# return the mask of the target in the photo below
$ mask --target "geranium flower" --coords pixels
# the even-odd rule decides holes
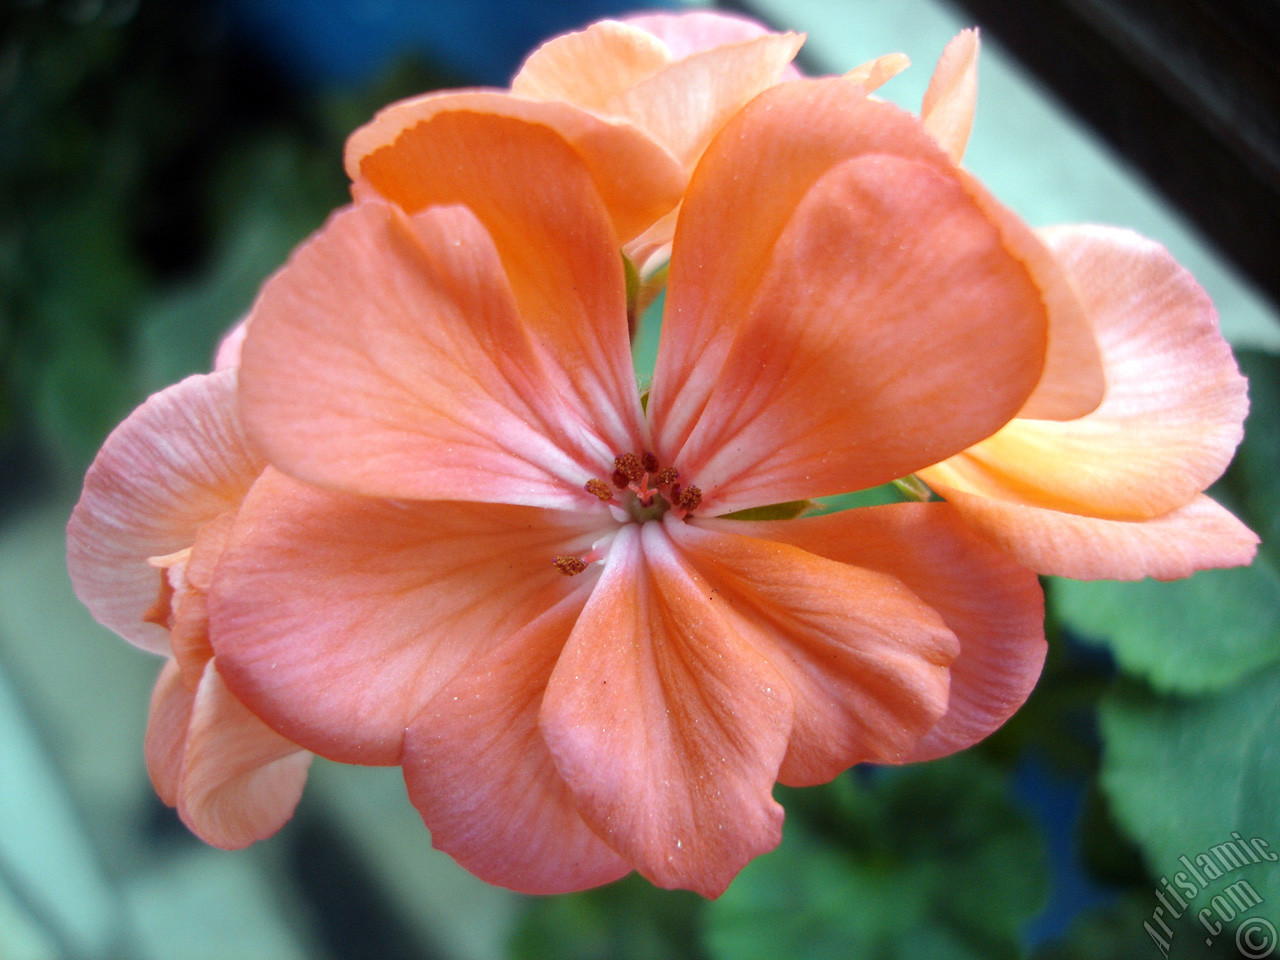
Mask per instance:
[[[228,849],[241,848],[275,832],[293,814],[312,756],[268,729],[226,689],[208,642],[206,592],[240,502],[265,465],[244,437],[236,412],[236,370],[223,369],[210,375],[196,375],[151,397],[110,435],[86,476],[83,493],[68,526],[68,567],[76,594],[100,622],[135,645],[166,658],[153,692],[145,745],[147,767],[158,795],[205,842]]]
[[[1056,398],[1054,404],[1028,407],[994,436],[918,474],[986,536],[1037,572],[1081,579],[1175,579],[1202,569],[1249,564],[1257,550],[1258,536],[1202,492],[1224,472],[1243,436],[1248,388],[1218,327],[1217,316],[1207,295],[1163,247],[1128,230],[1095,226],[1055,227],[1040,234],[1064,279],[1058,288],[1080,306],[1097,348],[1089,352],[1081,340],[1047,368],[1037,393]],[[957,164],[962,158],[976,102],[977,33],[967,30],[948,45],[931,82],[922,109],[922,122]],[[1101,387],[1079,390],[1093,381]]]
[[[416,203],[396,206],[371,195],[336,214],[262,290],[243,347],[239,400],[248,433],[272,464],[245,497],[209,590],[210,640],[229,689],[287,739],[337,761],[403,765],[410,795],[439,846],[486,881],[545,894],[590,887],[636,869],[657,884],[718,895],[747,860],[778,843],[782,816],[771,786],[823,783],[858,761],[901,763],[959,750],[995,729],[1026,698],[1044,658],[1041,598],[1035,576],[966,530],[949,504],[901,504],[813,518],[748,522],[725,514],[883,484],[974,445],[1023,408],[1041,376],[1047,347],[1045,295],[1006,215],[964,178],[910,114],[870,99],[854,80],[787,82],[764,92],[727,123],[694,169],[677,229],[659,358],[646,406],[633,374],[617,223],[580,153],[542,124],[489,112],[439,112],[413,130]],[[392,153],[380,173],[393,180],[405,153]]]

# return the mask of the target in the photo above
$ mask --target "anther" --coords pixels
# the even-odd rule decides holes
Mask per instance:
[[[677,506],[687,512],[691,512],[700,506],[702,499],[702,491],[695,485],[690,485],[679,494],[677,498]]]
[[[632,453],[626,453],[615,458],[615,479],[620,474],[630,482],[639,481],[644,475],[646,471],[639,457]]]
[[[650,452],[645,452],[641,458],[641,464],[645,472],[652,474],[656,473],[659,468],[659,464],[655,455]]]
[[[581,573],[587,568],[587,563],[583,560],[577,557],[571,556],[558,556],[552,559],[553,565],[563,574],[570,577]]]
[[[679,471],[672,467],[668,467],[658,471],[654,479],[655,485],[660,487],[673,483],[679,476]]]
[[[599,479],[592,479],[587,481],[584,485],[585,490],[593,495],[602,501],[610,501],[613,497],[613,492],[608,483]]]

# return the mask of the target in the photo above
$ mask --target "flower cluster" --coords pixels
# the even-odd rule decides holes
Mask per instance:
[[[275,832],[295,809],[313,754],[351,764],[399,765],[435,844],[481,878],[522,892],[581,890],[637,870],[656,884],[719,895],[747,861],[778,844],[783,815],[772,786],[822,784],[855,764],[923,761],[965,748],[997,729],[1030,694],[1046,653],[1038,572],[1085,578],[1183,577],[1200,568],[1248,563],[1257,538],[1201,492],[1223,471],[1241,437],[1246,391],[1205,294],[1161,247],[1120,229],[1081,226],[1033,232],[960,166],[975,102],[978,36],[966,30],[945,49],[918,117],[870,95],[907,62],[887,55],[843,77],[804,79],[790,64],[803,39],[720,14],[697,13],[601,22],[536,50],[506,91],[447,91],[392,105],[350,137],[346,159],[354,199],[293,253],[219,352],[215,369],[154,395],[105,441],[69,526],[69,565],[78,594],[103,624],[166,660],[154,692],[145,752],[157,792],[200,837],[239,848]],[[629,334],[636,310],[666,281],[665,311],[651,388],[640,392]],[[813,500],[903,480],[920,500],[812,516]]]

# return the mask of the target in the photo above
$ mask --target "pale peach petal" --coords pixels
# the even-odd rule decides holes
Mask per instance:
[[[618,452],[636,449],[634,418],[627,409],[611,416],[605,391],[574,408],[570,385],[556,383],[534,344],[539,334],[518,315],[497,254],[482,226],[465,208],[434,208],[410,218],[393,206],[373,200],[340,212],[264,287],[242,355],[240,400],[246,426],[276,466],[306,481],[368,495],[434,499],[485,500],[569,507],[594,501],[581,485],[606,469]],[[617,309],[624,312],[620,257],[611,257],[618,276]],[[633,374],[629,372],[632,406],[638,407]],[[609,432],[604,438],[591,432],[598,424]],[[576,369],[582,391],[591,389]]]
[[[175,589],[172,605],[173,622],[169,632],[173,655],[183,672],[185,682],[190,689],[195,689],[213,652],[208,638],[207,592],[211,585],[214,571],[228,540],[235,521],[235,511],[228,511],[200,528],[187,559],[181,566],[183,589]]]
[[[210,635],[222,675],[237,697],[281,734],[311,751],[340,761],[369,764],[398,764],[405,729],[430,698],[469,661],[479,659],[592,576],[567,579],[552,566],[556,555],[582,555],[599,535],[599,515],[475,503],[391,501],[334,494],[306,486],[268,469],[247,497],[209,593]]]
[[[191,377],[149,398],[109,435],[85,478],[84,489],[68,525],[68,569],[76,594],[98,621],[140,648],[167,655],[170,647],[167,629],[142,619],[160,595],[163,573],[148,562],[149,558],[166,556],[191,546],[201,526],[237,504],[264,464],[243,433],[235,408],[236,373],[232,370]]]
[[[650,13],[627,17],[622,22],[652,34],[664,43],[674,59],[682,59],[700,51],[757,38],[772,33],[765,25],[745,17],[713,10],[693,10],[680,13]],[[799,72],[789,67],[787,78],[799,78]]]
[[[1185,505],[1163,515],[1143,520],[1114,520],[1057,511],[968,493],[939,484],[936,489],[961,511],[971,525],[1019,561],[1039,573],[1083,580],[1135,580],[1150,577],[1161,580],[1183,579],[1198,570],[1248,565],[1254,557],[1260,539],[1234,516],[1207,496],[1198,495]]]
[[[384,197],[414,210],[428,202],[450,202],[431,199],[436,169],[419,163],[413,135],[401,140],[402,135],[444,112],[468,112],[496,115],[554,129],[579,156],[604,202],[620,240],[629,241],[678,203],[687,179],[680,163],[655,141],[628,122],[598,117],[565,102],[531,101],[489,89],[427,94],[394,104],[379,112],[370,123],[354,132],[346,143],[346,167],[357,199],[382,189]],[[377,151],[379,168],[393,167],[393,176],[382,170],[376,190],[362,174],[364,160]]]
[[[1021,218],[998,202],[978,180],[962,169],[957,174],[976,201],[1000,232],[1007,249],[1022,261],[1040,289],[1048,315],[1048,345],[1043,373],[1039,383],[1018,414],[1019,418],[1066,420],[1078,418],[1094,411],[1102,400],[1106,386],[1102,360],[1092,321],[1066,272],[1042,240]]]
[[[864,89],[853,81],[838,78],[784,83],[763,93],[737,114],[710,146],[694,172],[677,227],[679,252],[673,264],[649,414],[656,434],[673,453],[684,443],[712,390],[778,240],[806,193],[832,166],[864,154],[887,154],[924,160],[950,175],[954,167],[912,116],[888,104],[867,99]]]
[[[239,367],[241,349],[247,332],[247,317],[235,325],[222,339],[217,348],[215,356],[215,370],[221,370]]]
[[[1015,420],[994,436],[954,459],[921,473],[928,483],[1013,503],[1118,520],[1138,520],[1161,516],[1182,506],[1222,474],[1243,435],[1242,422],[1247,410],[1246,384],[1218,330],[1216,315],[1205,293],[1161,246],[1122,229],[1072,226],[1045,234],[1094,323],[1105,364],[1107,394],[1093,414],[1067,422]]]
[[[633,262],[643,277],[649,276],[669,258],[680,209],[678,206],[651,225],[652,226],[634,240],[624,246],[623,252]]]
[[[835,166],[809,190],[773,250],[753,303],[737,320],[737,338],[686,443],[669,453],[664,433],[657,438],[658,458],[679,468],[683,480],[702,488],[703,513],[716,513],[876,486],[928,465],[942,449],[960,451],[997,430],[1016,413],[1038,380],[1044,352],[1044,309],[1023,265],[1007,253],[997,232],[954,179],[923,162],[881,155],[856,158]],[[677,239],[674,287],[684,253]]]
[[[960,651],[959,642],[940,617],[894,576],[834,561],[767,538],[771,531],[783,532],[791,523],[740,525],[732,521],[667,524],[673,541],[733,613],[732,622],[768,659],[791,687],[796,721],[778,779],[789,785],[823,784],[858,762],[901,762],[948,709],[949,667]],[[847,530],[856,538],[861,527],[855,523]]]
[[[629,872],[631,867],[585,825],[538,729],[538,713],[551,671],[586,599],[586,591],[579,591],[444,686],[409,726],[403,762],[410,799],[420,811],[436,846],[483,880],[525,893],[546,894],[569,892],[609,882]]]
[[[770,794],[791,728],[791,700],[785,679],[731,627],[725,605],[680,557],[660,523],[622,527],[611,549],[606,566],[553,672],[542,707],[541,730],[587,824],[647,878],[659,886],[688,888],[716,897],[751,858],[774,847],[779,841],[783,813]]]
[[[394,151],[377,151],[362,162],[362,172],[372,185],[388,196],[391,182],[407,191],[400,201],[409,211],[436,204],[465,204],[493,240],[522,321],[544,361],[540,381],[566,395],[578,416],[587,420],[614,446],[611,455],[633,448],[639,437],[640,411],[630,350],[620,246],[600,197],[582,161],[560,136],[544,126],[489,114],[451,112],[440,114],[401,135]],[[429,178],[400,182],[406,168],[430,172]],[[537,170],[536,178],[513,175],[518,170]]]
[[[901,759],[913,762],[944,756],[975,743],[1001,726],[1025,701],[1039,677],[1047,649],[1044,634],[1044,603],[1037,576],[973,533],[956,509],[946,504],[899,504],[847,511],[795,521],[743,524],[733,521],[707,521],[699,525],[790,544],[817,555],[898,578],[939,615],[959,641],[959,655],[950,665],[949,697],[943,718]]]
[[[184,747],[195,694],[184,685],[181,671],[174,659],[168,659],[161,670],[153,690],[144,744],[144,754],[149,775],[156,793],[167,806],[175,806],[179,795]]]
[[[639,83],[611,101],[608,112],[632,121],[654,138],[690,169],[725,122],[760,92],[776,84],[805,40],[800,34],[772,34],[695,53]]]
[[[545,43],[530,55],[511,82],[512,94],[533,99],[565,101],[588,110],[602,111],[612,99],[669,64],[673,58],[666,44],[645,29],[611,20],[605,20],[593,24],[586,29],[561,35]]]
[[[207,665],[196,693],[184,753],[181,784],[177,805],[178,814],[189,829],[207,843],[228,850],[242,848],[276,833],[293,814],[304,786],[312,755],[270,730],[226,689],[214,660]]]
[[[925,129],[946,151],[954,163],[959,164],[963,156],[971,128],[977,97],[977,64],[980,45],[978,29],[964,29],[946,45],[936,66],[924,96],[921,111],[921,120]]]
[[[844,78],[860,85],[869,93],[875,90],[910,66],[910,60],[905,54],[893,53],[884,55],[862,64],[846,73]]]

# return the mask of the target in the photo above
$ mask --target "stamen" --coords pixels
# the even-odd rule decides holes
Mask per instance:
[[[641,458],[641,463],[645,472],[652,474],[658,472],[659,466],[658,460],[654,454],[650,452],[645,452]]]
[[[675,468],[667,467],[657,472],[654,481],[656,486],[665,486],[674,482],[679,476],[679,472]]]
[[[617,475],[621,474],[629,482],[639,481],[644,475],[646,471],[639,457],[632,453],[626,453],[615,458],[615,485]]]
[[[577,557],[569,556],[558,556],[552,559],[553,564],[563,575],[571,577],[581,573],[587,568],[587,563],[583,560]]]
[[[624,489],[628,486],[630,481],[622,471],[615,469],[611,475],[612,484],[619,489]]]
[[[602,501],[608,502],[613,499],[613,492],[608,483],[599,479],[592,479],[587,481],[584,485],[585,490],[595,496]]]
[[[676,505],[681,509],[687,512],[691,512],[700,506],[702,499],[702,491],[695,485],[691,485],[679,494]]]

